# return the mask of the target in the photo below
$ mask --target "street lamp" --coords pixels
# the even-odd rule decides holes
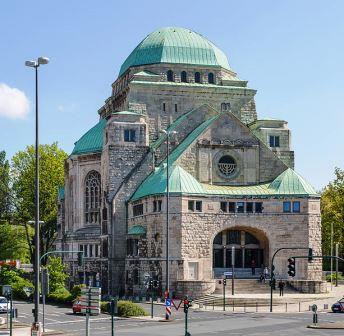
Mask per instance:
[[[167,166],[166,171],[167,176],[166,183],[166,291],[169,295],[170,278],[169,269],[169,163],[170,141],[170,134],[174,134],[178,133],[176,131],[172,131],[167,129],[168,130],[161,130],[165,135],[166,133],[167,151],[167,155],[166,162]],[[168,319],[168,317],[166,314],[166,319]]]
[[[34,305],[35,306],[34,313],[34,323],[36,330],[38,329],[39,315],[38,313],[39,309],[39,289],[40,251],[39,221],[39,139],[38,134],[39,136],[38,109],[38,66],[48,64],[49,59],[45,57],[39,57],[36,61],[30,60],[25,62],[25,66],[31,67],[35,69],[35,134],[35,226],[35,249],[34,264],[35,282]]]

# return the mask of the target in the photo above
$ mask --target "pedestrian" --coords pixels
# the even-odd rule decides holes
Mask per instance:
[[[269,272],[268,267],[265,267],[264,270],[263,274],[264,272],[264,284],[266,280],[269,276]]]
[[[264,280],[264,276],[262,272],[261,271],[259,279],[261,284],[262,283],[263,283]]]
[[[254,259],[251,261],[251,265],[252,275],[256,275],[255,274],[256,263]]]
[[[280,292],[280,296],[283,296],[284,295],[284,291],[285,283],[281,280],[280,279],[278,286]]]

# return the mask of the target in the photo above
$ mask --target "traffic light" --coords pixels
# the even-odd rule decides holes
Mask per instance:
[[[294,277],[296,272],[295,269],[295,258],[289,258],[288,261],[289,265],[288,263],[288,275],[292,277]]]
[[[274,278],[273,277],[270,281],[270,285],[274,291],[275,289],[276,291],[276,279]]]
[[[309,262],[313,261],[313,249],[311,248],[309,248],[308,256],[308,260]]]
[[[223,281],[223,286],[226,286],[226,278],[224,278]]]
[[[183,301],[184,307],[184,313],[186,314],[188,313],[189,305],[190,305],[189,301],[187,297],[185,297]]]
[[[83,252],[78,252],[78,266],[83,266]]]
[[[153,279],[149,280],[149,288],[152,289],[153,287]]]
[[[157,280],[153,280],[153,286],[154,288],[158,288],[159,286],[159,281]]]

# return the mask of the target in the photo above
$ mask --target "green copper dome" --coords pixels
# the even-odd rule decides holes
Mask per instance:
[[[211,42],[201,35],[188,29],[183,28],[165,27],[157,30],[148,35],[132,52],[121,66],[119,75],[122,75],[129,67],[148,64],[165,63],[171,63],[197,65],[214,66],[230,69],[226,55],[217,47]]]

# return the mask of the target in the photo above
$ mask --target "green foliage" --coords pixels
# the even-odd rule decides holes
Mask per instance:
[[[331,274],[327,274],[326,276],[326,280],[327,282],[331,282]],[[338,273],[338,281],[342,281],[343,279],[343,277],[341,273]],[[336,273],[334,273],[336,272],[332,273],[332,281],[334,282],[336,279]]]
[[[61,287],[52,292],[47,296],[47,300],[52,303],[61,304],[68,304],[72,303],[73,299],[72,295],[68,290],[63,287]]]
[[[19,260],[23,263],[27,263],[30,261],[30,257],[29,246],[26,237],[26,232],[24,227],[22,226],[10,224],[7,222],[0,222],[0,260],[4,260],[8,259]]]
[[[118,301],[118,316],[124,317],[139,316],[146,316],[149,314],[140,306],[130,301]]]
[[[3,220],[8,219],[11,207],[11,199],[10,178],[10,166],[8,160],[6,160],[6,155],[5,151],[0,151],[0,221]]]
[[[73,300],[74,300],[80,297],[81,296],[81,292],[82,288],[83,288],[87,287],[83,284],[79,284],[81,285],[74,285],[71,291],[71,296],[72,294]]]
[[[333,229],[334,233],[333,240],[334,243],[339,243],[339,246],[344,246],[344,171],[336,167],[335,172],[336,178],[325,188],[322,194],[321,201],[322,230],[322,239],[323,255],[330,255],[331,251],[331,223],[333,223]],[[344,251],[340,251],[340,256],[343,256]]]
[[[65,281],[68,277],[68,274],[66,272],[66,265],[61,261],[63,260],[59,257],[54,257],[50,256],[48,259],[47,267],[49,274],[49,286],[50,292],[56,292],[65,288]]]
[[[143,316],[147,316],[148,314],[142,307],[137,304],[130,301],[124,301],[120,300],[119,302],[118,300],[118,312],[117,316],[124,317]],[[107,302],[102,301],[100,306],[102,312],[108,312],[108,308],[109,302],[105,301]]]
[[[16,268],[9,266],[5,265],[0,268],[0,284],[3,285],[11,285],[12,287],[13,293],[13,297],[16,299],[27,299],[27,297],[23,289],[26,287],[30,288],[34,288],[33,284],[28,280],[23,277],[24,276],[24,272],[16,269]]]
[[[57,142],[50,145],[42,145],[39,147],[40,159],[40,164],[39,168],[40,176],[40,220],[45,222],[40,226],[41,230],[41,254],[43,254],[51,248],[54,242],[56,232],[57,210],[57,197],[58,187],[64,184],[64,161],[67,157],[67,154],[57,146]],[[28,231],[28,221],[34,219],[35,205],[34,201],[35,181],[35,151],[34,146],[28,146],[26,150],[17,152],[12,159],[12,186],[14,197],[15,208],[16,210],[14,216],[16,221],[25,225]],[[34,248],[31,237],[27,235],[28,242],[30,246],[31,258],[33,261]]]

